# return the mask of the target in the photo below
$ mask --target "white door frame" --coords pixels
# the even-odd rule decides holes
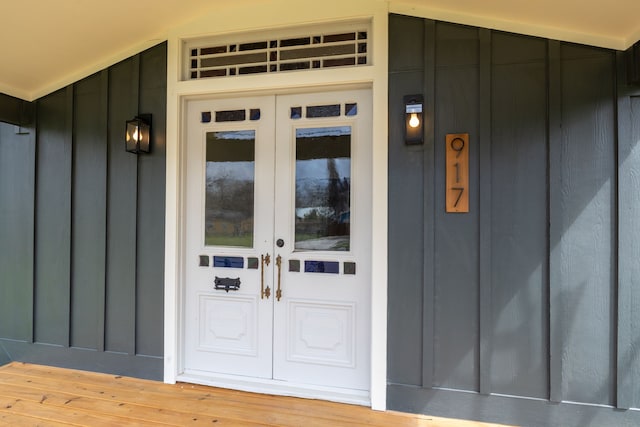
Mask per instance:
[[[371,320],[371,389],[369,399],[371,407],[378,410],[386,410],[387,354],[387,195],[388,169],[387,165],[388,77],[387,57],[388,13],[386,2],[358,2],[361,13],[352,16],[361,16],[368,14],[372,18],[373,62],[371,66],[356,68],[280,74],[265,76],[246,76],[239,78],[212,79],[197,81],[180,81],[180,69],[182,40],[198,27],[185,27],[174,29],[168,40],[166,172],[165,247],[164,374],[164,382],[175,383],[180,373],[183,347],[180,336],[183,300],[183,240],[184,179],[185,157],[180,142],[184,133],[184,115],[186,100],[192,97],[205,96],[209,97],[220,96],[228,97],[237,94],[254,95],[265,93],[313,92],[321,89],[334,90],[349,89],[355,87],[371,87],[373,100],[372,185],[374,189],[372,201],[371,292],[372,315]],[[322,7],[322,13],[335,13],[341,9],[340,2],[336,0],[336,8]],[[327,15],[326,20],[336,19]],[[324,398],[317,393],[316,398]]]
[[[371,358],[371,387],[369,396],[354,401],[350,395],[340,401],[369,405],[373,408],[384,410],[386,405],[386,262],[376,262],[376,253],[381,251],[375,240],[380,240],[380,230],[384,230],[386,244],[386,196],[383,208],[376,208],[380,203],[381,186],[386,188],[386,160],[385,171],[381,173],[378,168],[373,175],[372,225],[371,272],[372,279]],[[184,236],[182,220],[184,216],[184,189],[185,180],[183,175],[185,155],[180,148],[178,165],[181,172],[176,181],[176,199],[180,201],[172,212],[179,222],[176,226],[175,247],[165,253],[165,377],[165,382],[174,383],[179,380],[188,380],[188,377],[180,377],[183,367],[183,358],[184,344],[180,331],[183,331],[182,318],[184,283],[184,274],[183,270]],[[261,392],[277,392],[268,384],[261,384],[259,380],[243,383],[233,382],[230,377],[227,386],[235,388]],[[331,400],[336,400],[334,393],[323,393],[319,390],[310,390],[308,394],[297,390],[292,392],[283,387],[281,394],[295,394],[302,397],[310,397]],[[385,294],[380,296],[380,277],[376,278],[376,270],[384,270],[383,276]],[[192,97],[180,97],[181,117],[186,110],[186,100]],[[344,87],[334,86],[326,88],[330,90],[351,89],[353,85]],[[382,404],[376,402],[375,397],[385,394]],[[376,228],[376,223],[380,223],[380,217],[384,217],[384,226]],[[380,347],[384,347],[385,357],[380,361]],[[173,270],[175,277],[168,276],[168,270]],[[169,210],[169,197],[167,197],[167,209]],[[384,305],[380,304],[380,299],[384,299]],[[180,135],[185,131],[182,125]],[[197,378],[191,378],[192,381],[197,382]],[[221,381],[216,385],[225,385]],[[383,335],[385,342],[380,342]],[[375,148],[374,149],[374,166],[375,164]],[[384,252],[386,261],[386,246]],[[374,130],[376,121],[374,118]],[[167,235],[167,247],[169,243]],[[375,135],[373,145],[375,146]]]

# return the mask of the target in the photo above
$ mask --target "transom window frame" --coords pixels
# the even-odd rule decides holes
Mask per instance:
[[[323,70],[337,68],[369,67],[374,65],[372,56],[373,48],[372,26],[370,18],[365,20],[353,20],[335,23],[299,26],[276,29],[272,31],[255,31],[186,39],[182,39],[180,81],[196,81],[226,78],[236,78],[256,74],[278,74],[295,72]],[[222,46],[257,44],[266,42],[266,48],[246,51],[224,52],[225,60],[218,68],[227,68],[226,72],[219,75],[200,76],[200,71],[208,67],[201,67],[200,61],[204,55],[200,55],[200,49]],[[292,52],[292,49],[312,49],[318,46],[344,46],[346,42],[354,45],[354,53],[319,56],[313,56],[291,59],[280,59],[280,52]],[[240,59],[256,52],[265,52],[266,61],[252,62],[225,63],[227,58],[232,59],[235,55]],[[347,33],[355,33],[355,40],[322,43],[324,36],[338,35]],[[304,46],[280,46],[280,41],[307,37],[311,38],[311,43]],[[290,66],[297,61],[309,61],[309,68],[297,68]],[[340,64],[341,59],[353,58],[353,64],[348,63]],[[240,72],[240,68],[253,68],[247,72]],[[313,43],[316,37],[321,37],[320,42]],[[277,60],[271,60],[275,51],[277,55]],[[277,47],[273,48],[273,42],[277,42]],[[199,53],[195,56],[191,56],[194,51]],[[264,70],[256,70],[259,65]],[[196,69],[197,76],[192,75]],[[265,33],[270,34],[265,39]]]

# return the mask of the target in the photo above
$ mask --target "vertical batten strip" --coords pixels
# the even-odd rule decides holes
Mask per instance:
[[[548,104],[549,184],[549,285],[549,368],[550,401],[561,402],[563,398],[563,375],[562,356],[564,329],[562,318],[563,295],[562,291],[561,260],[562,218],[561,193],[562,171],[561,86],[561,44],[557,41],[548,41],[548,81],[549,87]]]
[[[640,160],[640,153],[634,153],[634,145],[632,135],[631,101],[626,84],[625,58],[623,52],[618,52],[616,60],[617,68],[617,138],[618,204],[617,208],[618,234],[618,266],[617,325],[616,406],[621,409],[630,409],[634,402],[634,376],[630,374],[634,357],[632,316],[633,286],[634,277],[640,277],[640,247],[637,232],[640,228],[640,197],[637,192]]]
[[[434,302],[435,288],[434,265],[435,243],[434,223],[430,219],[435,218],[435,154],[434,150],[435,136],[435,68],[436,23],[432,20],[424,20],[424,80],[423,84],[424,92],[424,146],[423,175],[424,179],[423,190],[423,235],[424,255],[423,278],[424,282],[423,301],[423,348],[422,387],[429,388],[433,387],[434,361]]]
[[[479,219],[480,223],[479,250],[479,332],[480,346],[479,375],[480,379],[479,388],[480,393],[487,395],[491,393],[492,320],[491,248],[491,208],[492,204],[491,193],[491,55],[491,31],[487,29],[479,29],[479,138],[478,145],[479,149],[480,175]]]
[[[130,327],[130,332],[131,342],[129,343],[128,354],[132,356],[136,355],[136,350],[137,302],[138,274],[138,264],[139,260],[138,253],[138,243],[139,238],[138,231],[138,223],[140,219],[138,212],[138,196],[140,177],[140,158],[136,155],[135,174],[135,184],[133,188],[134,193],[133,197],[134,202],[134,228],[133,232],[134,240],[134,258],[133,287],[131,290],[132,311],[133,310]],[[133,69],[132,82],[134,83],[132,97],[137,113],[147,114],[149,112],[141,111],[141,101],[140,90],[141,82],[140,78],[141,74],[141,54],[133,56]]]
[[[36,219],[37,193],[37,160],[38,150],[36,134],[36,123],[31,123],[27,129],[28,144],[33,148],[30,152],[31,157],[29,164],[29,176],[31,192],[31,209],[29,221],[31,225],[30,241],[30,252],[31,262],[27,273],[28,281],[28,296],[29,306],[27,310],[27,319],[28,323],[27,327],[28,333],[26,339],[28,343],[34,343],[35,327],[35,283],[36,261]]]
[[[66,324],[66,329],[64,332],[64,341],[63,345],[67,348],[71,346],[72,310],[72,286],[73,264],[73,232],[72,228],[73,186],[73,163],[74,165],[73,152],[74,102],[74,85],[68,85],[65,90],[65,133],[64,137],[69,149],[68,192],[69,196],[68,201],[68,214],[67,223],[69,232],[68,235],[69,243],[68,247],[69,253],[67,254],[69,262],[68,269],[68,281],[66,284],[67,297]]]
[[[38,234],[39,230],[38,223],[38,217],[37,213],[39,204],[38,199],[40,193],[38,183],[40,174],[38,169],[40,164],[39,158],[40,152],[40,142],[38,136],[38,127],[37,118],[33,124],[33,140],[34,144],[33,157],[33,190],[32,194],[33,198],[32,207],[33,207],[32,246],[32,259],[31,268],[32,272],[31,279],[31,289],[30,304],[31,308],[29,334],[28,343],[32,343],[36,342],[37,328],[37,295],[38,267]],[[36,118],[37,116],[37,107],[36,109]]]
[[[103,276],[98,278],[97,288],[97,334],[96,338],[98,351],[105,351],[106,296],[107,266],[108,265],[107,246],[107,222],[106,213],[108,210],[108,179],[107,174],[109,163],[107,146],[108,136],[108,112],[109,74],[108,68],[100,72],[100,107],[99,127],[96,131],[96,135],[104,148],[103,153],[105,157],[104,196],[105,213],[103,216],[103,223],[102,238],[104,259],[103,268]]]

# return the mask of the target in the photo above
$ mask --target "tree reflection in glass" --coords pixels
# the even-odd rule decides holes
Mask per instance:
[[[351,169],[351,126],[340,126],[339,127],[303,128],[296,130],[296,172],[295,195],[295,249],[300,250],[350,251],[350,203]]]
[[[206,138],[206,187],[205,210],[205,245],[216,246],[253,247],[254,201],[255,130],[243,131],[208,132]]]

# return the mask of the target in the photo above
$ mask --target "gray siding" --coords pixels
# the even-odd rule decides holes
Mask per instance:
[[[478,211],[479,161],[477,141],[478,129],[478,39],[476,30],[454,25],[441,25],[436,27],[435,114],[435,140],[433,145],[435,165],[443,165],[445,161],[445,145],[437,141],[444,141],[447,133],[469,132],[472,155],[469,160],[469,196],[470,215],[453,215],[445,213],[445,175],[436,168],[434,178],[428,185],[426,191],[434,191],[435,199],[434,209],[425,220],[426,225],[434,228],[433,270],[434,290],[433,301],[439,301],[433,305],[434,341],[439,344],[433,347],[433,386],[460,389],[478,390],[479,337],[478,322],[479,261],[477,248],[479,243],[479,218]]]
[[[145,190],[137,193],[136,284],[136,303],[135,330],[142,332],[136,334],[136,353],[143,355],[160,356],[164,354],[163,342],[164,296],[163,286],[164,280],[164,249],[165,201],[166,101],[166,49],[156,49],[143,52],[140,57],[139,112],[152,114],[152,127],[153,151],[151,155],[138,156],[138,188]]]
[[[619,327],[627,332],[619,337],[619,344],[618,365],[619,369],[618,386],[621,394],[625,396],[630,405],[640,406],[640,391],[637,386],[640,382],[640,317],[640,310],[632,303],[640,300],[640,289],[638,285],[640,278],[640,240],[637,233],[626,235],[620,235],[621,241],[620,253],[624,253],[624,263],[620,261],[620,279],[619,302],[624,308],[624,315],[619,317]],[[632,145],[625,148],[630,149],[622,159],[620,183],[621,190],[629,191],[628,197],[620,201],[620,227],[625,226],[640,230],[640,194],[637,190],[640,186],[640,125],[640,96],[630,97],[630,116],[632,125],[630,141],[636,141]]]
[[[413,209],[394,209],[389,211],[389,254],[401,253],[406,256],[397,257],[395,267],[399,271],[408,272],[399,280],[395,280],[390,274],[388,308],[389,313],[394,313],[396,324],[403,333],[389,334],[389,348],[409,349],[413,351],[398,351],[389,353],[389,369],[393,370],[393,377],[403,384],[420,385],[422,375],[422,354],[419,350],[422,342],[421,324],[423,315],[421,303],[423,298],[421,240],[413,237],[422,231],[423,205],[412,202],[420,199],[423,192],[423,167],[422,150],[418,147],[407,147],[397,144],[389,144],[389,156],[402,164],[402,168],[389,168],[389,188],[404,188],[404,191],[389,191],[388,206],[412,206]],[[423,29],[420,21],[406,21],[406,29],[416,36],[414,43],[403,43],[399,40],[394,40],[394,36],[400,36],[404,21],[390,21],[391,26],[398,25],[390,31],[391,42],[403,53],[399,57],[398,68],[404,71],[399,78],[390,74],[390,104],[401,105],[403,95],[417,93],[415,87],[420,85],[423,76],[420,70],[423,65],[424,48],[421,42]],[[402,135],[404,123],[403,110],[390,110],[389,130],[390,134]]]
[[[0,289],[0,336],[15,340],[32,341],[32,324],[33,274],[34,209],[35,147],[32,129],[22,129],[12,125],[2,125],[0,129],[0,189],[0,278],[2,285]]]
[[[559,319],[562,326],[561,335],[562,371],[562,398],[566,400],[611,405],[615,405],[615,382],[608,379],[615,379],[615,296],[616,190],[614,87],[613,53],[565,45],[561,49],[561,71],[562,126],[560,148],[561,163],[559,183],[552,183],[552,191],[558,191],[560,204],[558,211],[560,234],[552,236],[551,245],[558,247],[559,282],[552,285],[559,293]]]
[[[36,196],[36,254],[35,309],[35,341],[62,346],[70,346],[70,328],[62,325],[70,325],[71,248],[72,142],[72,127],[73,121],[69,113],[73,104],[73,89],[69,87],[38,101],[39,131],[37,160],[38,168],[38,177],[35,190]]]
[[[70,334],[72,347],[104,351],[104,306],[106,263],[106,217],[107,181],[106,108],[107,98],[103,88],[107,85],[107,72],[101,72],[76,84],[74,88],[74,138],[73,143],[72,192],[71,291],[71,319]]]
[[[137,187],[129,184],[137,181],[137,157],[122,149],[122,123],[136,115],[138,110],[139,58],[133,60],[123,62],[112,67],[109,74],[109,105],[108,142],[107,147],[109,159],[108,172],[108,189],[107,212],[109,220],[107,238],[107,259],[109,260],[106,279],[106,293],[105,350],[133,354],[135,350],[136,259],[137,221],[136,215]]]
[[[162,44],[36,101],[37,123],[28,135],[16,135],[14,125],[0,124],[0,268],[0,361],[18,360],[158,379],[162,379],[164,225],[166,88],[166,45]],[[153,144],[151,154],[137,156],[125,152],[123,140],[125,121],[138,113],[153,113]]]
[[[638,408],[640,403],[637,387],[640,369],[640,333],[635,296],[639,274],[640,203],[636,197],[640,164],[636,146],[640,127],[639,103],[616,73],[624,69],[623,57],[612,51],[392,14],[390,18],[389,225],[389,313],[388,404],[390,409],[527,425],[638,425],[640,411],[621,412],[601,407]],[[446,214],[444,206],[444,143],[446,133],[470,133],[470,213]],[[426,114],[425,145],[416,147],[403,145],[402,95],[424,93]],[[564,403],[556,407],[549,402],[579,402],[588,407]]]
[[[547,169],[546,120],[547,108],[546,85],[546,43],[542,40],[495,33],[492,38],[491,109],[491,153],[489,166],[491,179],[490,268],[491,307],[490,328],[492,351],[490,359],[490,387],[493,392],[543,398],[547,398],[549,378],[538,373],[548,371],[547,284],[548,271],[547,254]]]

